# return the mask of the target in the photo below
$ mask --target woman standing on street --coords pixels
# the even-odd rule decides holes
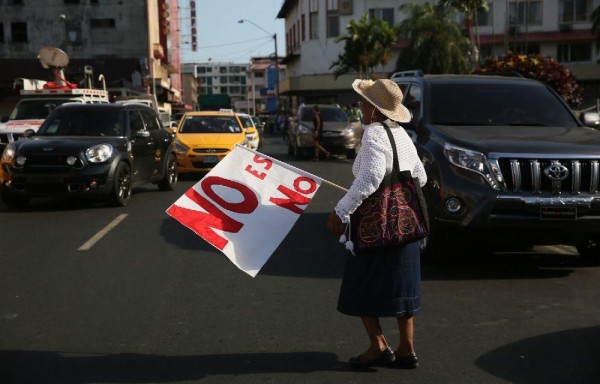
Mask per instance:
[[[328,159],[331,153],[325,149],[320,143],[320,140],[322,136],[323,123],[321,117],[320,113],[320,109],[318,105],[315,105],[313,108],[314,140],[314,160],[317,161],[319,160],[319,151],[323,151]]]
[[[338,303],[338,311],[348,315],[360,317],[370,341],[370,346],[361,354],[350,359],[349,364],[355,368],[364,369],[374,365],[389,364],[399,368],[417,368],[418,360],[414,346],[414,328],[413,315],[420,309],[420,251],[418,241],[398,248],[388,248],[355,255],[349,252],[342,281]],[[395,122],[405,123],[411,120],[410,112],[402,105],[403,95],[398,86],[392,80],[355,80],[352,87],[363,99],[361,109],[366,125],[360,149],[352,169],[355,179],[347,193],[338,203],[328,219],[327,225],[330,231],[338,236],[345,232],[345,224],[350,224],[350,216],[360,205],[363,200],[377,190],[384,176],[392,171],[393,153],[390,141],[383,126],[384,122],[390,127],[395,144],[401,171],[411,171],[412,177],[418,179],[420,186],[426,185],[427,177],[414,145],[407,132]],[[400,335],[399,348],[392,350],[384,337],[379,317],[396,317]]]

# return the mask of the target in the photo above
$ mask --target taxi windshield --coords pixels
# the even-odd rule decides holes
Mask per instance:
[[[210,133],[241,133],[242,129],[239,124],[235,116],[186,116],[182,125],[178,133],[187,134]]]

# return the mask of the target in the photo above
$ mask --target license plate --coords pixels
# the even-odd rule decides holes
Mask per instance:
[[[545,220],[573,220],[577,218],[577,207],[555,207],[540,207],[540,219]]]
[[[213,164],[218,162],[218,156],[204,156],[203,158],[203,162],[209,164]]]

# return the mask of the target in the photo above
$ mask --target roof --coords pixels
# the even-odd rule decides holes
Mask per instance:
[[[280,18],[285,19],[287,15],[291,10],[298,2],[298,0],[285,0],[282,5],[280,10],[276,18]]]

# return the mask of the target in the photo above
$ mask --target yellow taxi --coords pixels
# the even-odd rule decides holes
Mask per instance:
[[[210,170],[232,150],[236,144],[248,146],[248,140],[240,120],[231,109],[222,109],[218,111],[209,111],[187,112],[181,119],[175,133],[175,143],[179,173],[205,172]]]

